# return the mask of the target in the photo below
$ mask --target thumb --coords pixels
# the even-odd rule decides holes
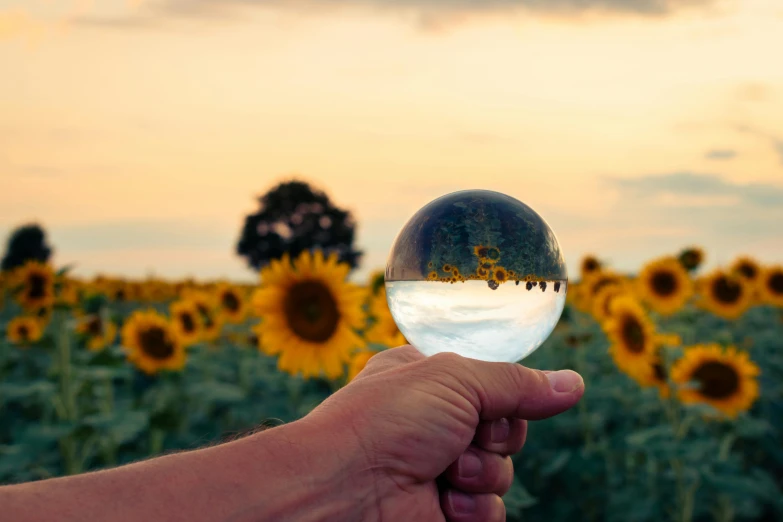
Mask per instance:
[[[441,376],[441,381],[450,388],[457,391],[474,406],[481,420],[494,420],[505,417],[535,420],[547,418],[568,410],[578,402],[584,393],[584,382],[579,374],[570,370],[563,370],[552,372],[545,372],[528,368],[516,363],[486,362],[467,358],[451,353],[439,353],[417,362],[430,376]]]

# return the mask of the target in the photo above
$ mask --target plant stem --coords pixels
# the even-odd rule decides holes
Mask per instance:
[[[76,423],[78,416],[73,386],[70,341],[67,323],[67,316],[65,311],[57,311],[58,323],[57,347],[60,382],[60,394],[63,407],[63,416],[62,420],[69,424]],[[64,471],[66,475],[71,475],[79,472],[79,465],[76,453],[76,441],[71,433],[60,440],[61,455],[63,459]]]
[[[102,451],[105,464],[109,466],[113,466],[117,464],[116,445],[113,436],[110,432],[106,434],[106,439],[102,447]],[[114,408],[114,401],[113,382],[110,376],[104,380],[104,394],[102,406],[102,412],[106,415],[112,415]]]
[[[150,456],[154,456],[159,454],[162,452],[165,433],[164,431],[158,428],[152,428],[150,432]]]
[[[578,405],[578,415],[579,415],[585,440],[585,450],[588,454],[593,452],[594,440],[587,406],[587,402],[583,396]],[[585,357],[586,351],[583,346],[578,346],[575,348],[576,354],[574,358],[576,371],[581,375],[585,375],[585,367],[586,369]]]

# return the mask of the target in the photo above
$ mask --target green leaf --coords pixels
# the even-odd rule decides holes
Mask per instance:
[[[673,438],[673,433],[671,425],[660,425],[654,427],[641,430],[626,436],[625,441],[631,446],[645,446],[655,439],[668,438]]]
[[[557,454],[554,458],[550,459],[546,466],[543,467],[540,472],[542,476],[548,476],[556,473],[562,469],[568,462],[572,456],[572,452],[569,450],[563,450]]]
[[[515,476],[510,489],[503,498],[504,503],[506,507],[507,514],[513,517],[521,517],[522,511],[538,503],[538,499],[531,495],[518,478]]]

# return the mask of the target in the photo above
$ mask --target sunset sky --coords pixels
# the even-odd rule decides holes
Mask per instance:
[[[244,215],[256,208],[255,196],[291,176],[311,182],[353,212],[358,222],[358,246],[367,252],[358,278],[384,265],[393,237],[412,213],[438,195],[468,187],[499,190],[524,201],[543,216],[557,234],[573,276],[582,254],[595,252],[619,270],[634,270],[645,260],[696,243],[707,249],[709,266],[728,263],[740,252],[770,263],[783,261],[783,65],[783,3],[776,0],[321,0],[0,0],[0,241],[17,225],[36,220],[47,229],[57,264],[76,263],[77,274],[255,279],[234,250]]]

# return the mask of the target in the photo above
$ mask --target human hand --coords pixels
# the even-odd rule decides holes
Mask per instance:
[[[513,480],[513,466],[509,455],[519,452],[525,441],[528,420],[542,419],[561,413],[576,404],[585,390],[581,376],[571,371],[545,372],[529,369],[518,364],[482,362],[447,353],[425,357],[411,345],[382,352],[372,357],[363,371],[347,386],[332,395],[301,421],[316,427],[316,432],[334,434],[334,440],[352,440],[345,451],[361,455],[350,479],[341,481],[341,492],[362,502],[346,501],[346,505],[355,505],[362,513],[345,514],[342,520],[397,521],[492,522],[505,520],[505,510],[501,496],[507,492]]]

